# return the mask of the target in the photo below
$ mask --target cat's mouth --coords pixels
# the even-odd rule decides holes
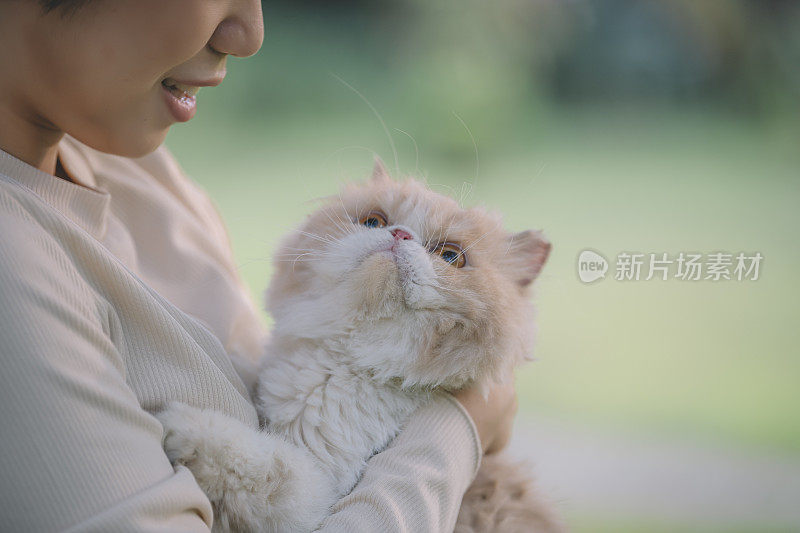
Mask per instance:
[[[402,245],[393,239],[391,239],[377,244],[365,250],[357,260],[357,265],[361,265],[367,260],[372,257],[381,256],[392,259],[396,263],[407,254],[406,245]]]
[[[402,267],[408,266],[413,260],[407,248],[396,241],[393,242],[386,244],[380,246],[368,253],[366,257],[379,256],[390,258],[398,269],[402,281],[405,276],[409,274],[408,269]]]
[[[401,301],[407,308],[414,309],[437,307],[441,304],[439,294],[436,290],[435,275],[429,258],[425,250],[416,246],[396,241],[379,245],[366,254],[362,262],[368,270],[365,287],[366,291],[374,296],[376,292],[382,293],[384,299],[395,299]]]

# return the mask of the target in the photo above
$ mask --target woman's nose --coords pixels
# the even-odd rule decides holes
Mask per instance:
[[[222,54],[227,54],[240,57],[246,57],[255,54],[260,48],[263,42],[264,34],[263,18],[260,0],[233,0],[230,4],[229,12],[215,30],[208,44],[216,51]]]

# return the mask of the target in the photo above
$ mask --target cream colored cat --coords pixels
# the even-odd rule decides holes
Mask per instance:
[[[275,322],[258,385],[258,407],[267,429],[260,434],[225,416],[178,404],[159,414],[165,429],[164,446],[171,460],[189,467],[215,506],[216,530],[311,531],[322,521],[330,505],[353,488],[372,454],[385,448],[402,427],[408,416],[434,394],[509,378],[512,369],[531,353],[533,317],[527,291],[545,262],[551,247],[539,232],[527,231],[512,235],[503,230],[500,217],[481,208],[462,209],[454,200],[433,192],[415,180],[393,181],[378,161],[371,180],[364,184],[348,185],[283,241],[266,301]],[[503,492],[504,482],[486,469],[502,472],[502,458],[499,466],[483,467],[475,486],[465,497],[458,531],[558,531],[558,527],[517,478],[512,489]],[[526,527],[533,508],[541,520],[536,527]],[[480,487],[488,483],[493,487],[490,495]]]

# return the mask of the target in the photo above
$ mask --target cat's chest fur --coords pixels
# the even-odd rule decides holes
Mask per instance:
[[[403,390],[395,383],[379,383],[366,371],[349,362],[345,355],[332,352],[330,346],[272,344],[259,377],[259,412],[267,422],[269,432],[284,436],[292,442],[309,450],[321,463],[334,481],[339,494],[345,494],[355,485],[370,457],[385,448],[400,430],[410,414],[430,397],[426,392]]]

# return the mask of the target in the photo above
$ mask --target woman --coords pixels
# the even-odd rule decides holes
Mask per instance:
[[[172,400],[218,410],[256,427],[258,422],[249,392],[264,332],[235,268],[225,230],[208,198],[184,176],[162,143],[171,124],[194,116],[196,88],[222,83],[227,55],[250,56],[262,46],[263,30],[260,2],[253,0],[7,0],[0,3],[0,285],[0,473],[0,511],[4,529],[15,531],[87,530],[206,531],[212,526],[211,505],[186,468],[172,468],[161,448],[161,426],[151,414]],[[453,529],[460,501],[479,464],[481,453],[501,449],[507,442],[516,401],[512,387],[493,390],[488,402],[468,390],[419,410],[390,448],[374,457],[354,491],[336,504],[321,531],[444,531]]]

